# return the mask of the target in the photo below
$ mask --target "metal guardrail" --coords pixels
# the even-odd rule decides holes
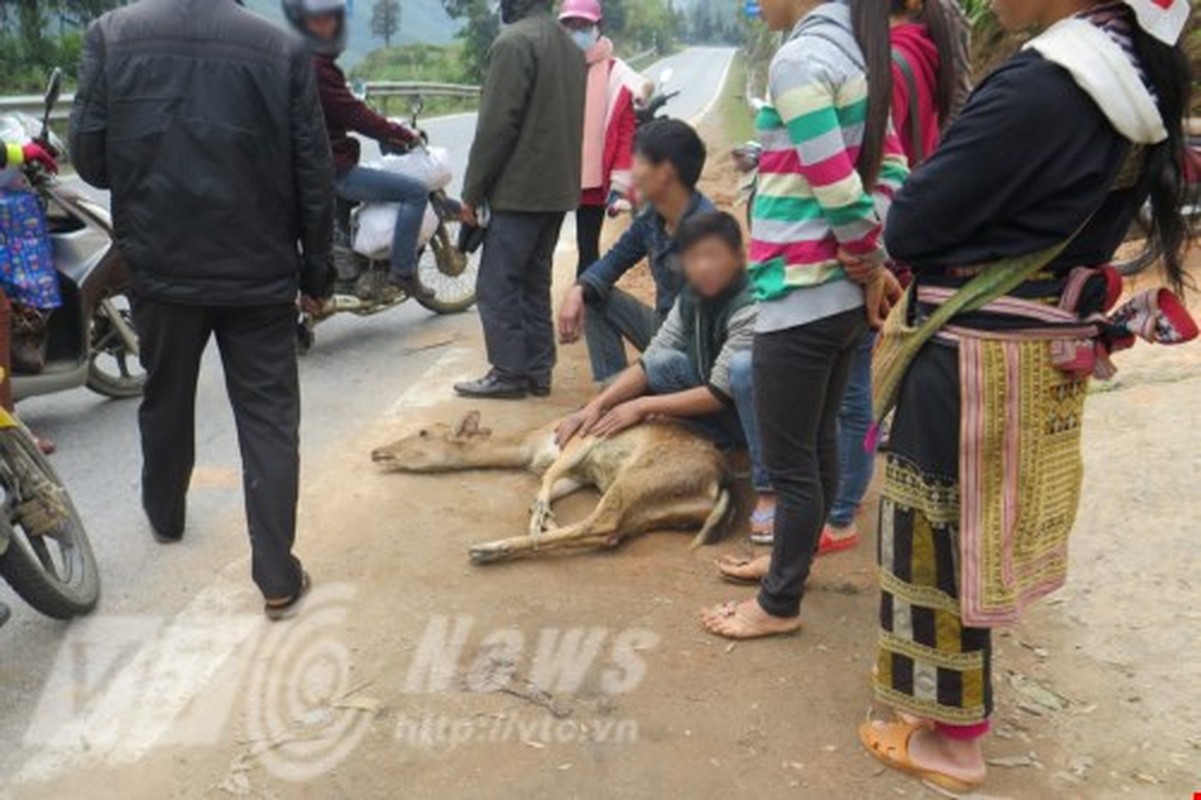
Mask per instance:
[[[658,48],[653,47],[647,50],[629,57],[625,59],[627,64],[636,69],[640,69],[651,64],[658,54]]]
[[[430,97],[478,98],[481,91],[480,86],[446,83],[410,81],[379,81],[369,82],[362,85],[366,100],[381,99],[393,97],[413,97],[417,96]]]
[[[21,96],[0,96],[0,114],[11,112],[23,112],[39,118],[44,111],[44,98],[40,95],[23,95]],[[51,116],[51,121],[60,122],[68,120],[73,100],[73,95],[65,94],[61,97],[58,105]]]

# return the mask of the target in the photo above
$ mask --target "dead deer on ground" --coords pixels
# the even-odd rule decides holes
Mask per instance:
[[[541,487],[532,506],[528,535],[481,544],[470,548],[471,561],[478,564],[493,563],[539,551],[615,547],[626,538],[654,531],[701,529],[692,546],[714,543],[724,535],[733,504],[726,483],[726,462],[723,453],[703,436],[676,422],[649,422],[608,438],[576,437],[563,449],[556,444],[555,424],[526,435],[504,437],[480,427],[480,412],[470,412],[454,430],[447,425],[421,431],[372,453],[373,460],[388,470],[415,473],[438,473],[483,469],[523,469],[542,475]],[[551,504],[586,487],[595,487],[603,494],[595,510],[578,524],[556,527]]]

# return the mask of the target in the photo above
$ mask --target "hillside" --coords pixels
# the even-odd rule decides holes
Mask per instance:
[[[446,14],[439,0],[406,0],[403,4],[401,32],[393,44],[426,43],[444,45],[452,42],[460,25]],[[371,35],[370,23],[373,0],[355,0],[353,13],[350,19],[351,28],[349,45],[344,61],[344,66],[352,67],[362,60],[367,54],[383,45],[383,41]],[[274,20],[283,21],[278,0],[246,0],[247,7]]]

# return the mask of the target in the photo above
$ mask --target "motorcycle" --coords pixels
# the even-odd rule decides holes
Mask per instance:
[[[100,593],[99,572],[84,525],[64,485],[30,433],[13,414],[0,407],[0,574],[24,600],[44,615],[63,621],[90,612],[97,606]],[[64,349],[74,341],[84,354],[96,339],[100,320],[112,311],[98,309],[112,296],[92,281],[96,272],[117,269],[112,251],[111,227],[103,210],[60,191],[53,179],[31,165],[23,171],[28,182],[60,207],[56,231],[65,241],[55,238],[55,255],[79,256],[58,265],[65,295],[71,294],[77,308],[86,305],[93,313],[71,320],[76,325],[86,318],[91,325],[74,331],[71,324],[62,324],[56,345]],[[61,91],[62,73],[55,71],[46,94],[46,112],[39,135],[42,143],[54,146],[47,121]],[[80,356],[79,379],[70,386],[90,384],[92,356]],[[58,378],[61,386],[68,388],[66,378]],[[113,337],[122,340],[112,327],[108,329]],[[132,337],[132,352],[136,353],[136,337]]]
[[[335,315],[347,313],[365,317],[390,310],[408,299],[407,295],[390,287],[387,281],[390,264],[386,253],[369,256],[356,251],[353,246],[366,205],[338,198],[336,205],[334,264],[336,275],[334,295],[325,302],[320,314],[302,313],[298,335],[301,352],[307,352],[315,342],[315,327]],[[444,188],[430,191],[429,204],[437,220],[432,234],[419,251],[417,273],[420,284],[433,292],[432,296],[413,298],[422,306],[438,314],[453,314],[465,311],[475,304],[479,253],[466,254],[457,247],[461,218],[461,204],[449,196]],[[424,102],[419,98],[413,108],[410,122],[413,129],[417,131]],[[415,149],[428,152],[428,143],[423,140]],[[399,153],[385,149],[385,156]]]
[[[1135,276],[1159,261],[1162,255],[1159,243],[1151,236],[1152,226],[1151,206],[1149,202],[1140,211],[1133,222],[1126,238],[1126,242],[1113,263],[1114,268],[1123,276]],[[1184,180],[1185,184],[1183,213],[1191,235],[1195,234],[1201,221],[1201,122],[1190,121],[1185,154]]]
[[[15,400],[66,391],[84,386],[105,397],[117,399],[139,397],[143,392],[145,377],[138,362],[138,339],[132,323],[129,295],[131,286],[128,269],[116,250],[111,215],[104,206],[66,187],[57,177],[40,169],[25,169],[24,180],[41,197],[45,210],[64,304],[49,316],[46,368],[35,374],[14,373],[11,380]],[[64,164],[69,158],[64,144],[50,131],[49,119],[62,93],[63,72],[53,71],[45,96],[44,114],[41,121],[16,111],[0,117],[0,130],[18,132],[45,145]]]
[[[635,103],[635,114],[637,127],[641,127],[657,119],[663,118],[660,113],[670,101],[674,99],[680,94],[679,90],[667,90],[674,75],[674,70],[670,67],[666,67],[660,74],[650,94],[644,101]]]

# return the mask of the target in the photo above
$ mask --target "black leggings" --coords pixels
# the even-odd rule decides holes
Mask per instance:
[[[762,585],[758,602],[767,613],[780,617],[798,617],[805,586],[830,506],[837,496],[840,467],[837,442],[837,418],[858,343],[866,327],[865,311],[860,308],[792,328],[756,336],[753,356],[756,408],[761,433],[765,466],[778,497],[771,568]]]
[[[583,205],[579,207],[576,213],[577,231],[577,247],[579,259],[577,269],[577,277],[600,259],[600,239],[606,215],[606,208],[602,206]]]

